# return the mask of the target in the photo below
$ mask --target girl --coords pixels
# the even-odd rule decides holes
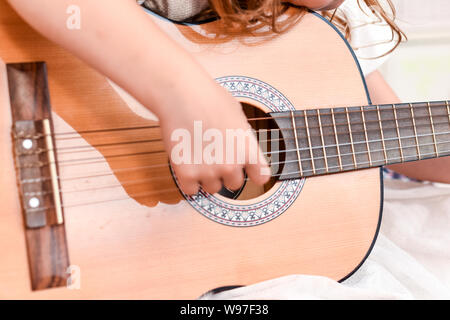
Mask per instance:
[[[170,39],[153,23],[139,6],[136,0],[121,1],[99,0],[40,0],[31,5],[28,0],[8,0],[24,19],[46,36],[75,54],[119,85],[152,111],[160,120],[165,146],[169,154],[174,145],[170,138],[172,131],[178,128],[186,128],[192,132],[194,121],[202,120],[204,130],[211,128],[217,129],[224,133],[226,129],[249,129],[248,124],[238,103],[209,77],[193,58]],[[273,32],[282,32],[302,17],[291,17],[282,26],[276,21],[287,5],[279,0],[194,0],[190,1],[168,0],[142,0],[138,2],[172,19],[200,18],[213,15],[219,16],[225,33],[232,32],[247,33],[267,27]],[[267,162],[251,163],[251,147],[245,150],[245,164],[222,164],[174,165],[181,189],[188,194],[196,193],[200,185],[208,192],[215,193],[224,185],[230,189],[236,189],[243,184],[243,167],[254,183],[263,184],[268,180]],[[445,182],[450,182],[449,160],[445,158],[395,166],[394,169],[415,178]],[[367,74],[367,82],[374,104],[400,102],[378,71]],[[330,17],[335,9],[342,4],[344,0],[290,0],[291,4],[323,12]],[[375,14],[386,21],[397,36],[397,45],[404,36],[377,0],[360,1],[373,8]],[[81,9],[82,23],[80,30],[70,30],[66,28],[66,10],[71,5],[76,5]],[[333,17],[349,36],[351,31],[343,18]],[[175,109],[177,116],[173,117]],[[124,19],[122,24],[117,22]]]

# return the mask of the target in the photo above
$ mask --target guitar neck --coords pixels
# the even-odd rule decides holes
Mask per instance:
[[[349,171],[446,156],[450,156],[450,106],[448,101],[398,104],[356,107],[333,108],[277,113],[271,114],[281,130],[286,151],[281,179],[289,179]]]

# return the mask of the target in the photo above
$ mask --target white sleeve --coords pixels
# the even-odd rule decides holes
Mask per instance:
[[[348,21],[351,31],[351,38],[350,43],[354,50],[359,61],[364,74],[366,76],[380,67],[389,57],[389,55],[383,55],[394,47],[395,43],[391,29],[384,20],[381,22],[361,0],[361,9],[357,0],[347,0],[342,5],[340,9]]]

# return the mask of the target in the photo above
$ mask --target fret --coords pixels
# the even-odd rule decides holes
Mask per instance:
[[[449,123],[450,125],[450,108],[449,101],[446,101],[447,113],[448,113]]]
[[[280,150],[280,153],[275,153],[274,156],[278,158],[271,162],[277,161],[279,165],[276,172],[280,172],[279,177],[280,180],[293,179],[302,177],[311,176],[312,172],[310,162],[310,154],[305,150],[309,150],[310,146],[308,143],[306,138],[307,134],[305,128],[304,120],[301,111],[292,110],[287,112],[271,113],[272,118],[280,130],[281,135],[280,144],[276,145],[271,145],[271,150]],[[272,173],[274,173],[274,166],[271,164]]]
[[[399,143],[401,136],[399,125],[396,124],[401,122],[396,118],[395,113],[397,112],[397,108],[391,104],[387,105],[382,105],[378,106],[380,116],[383,136],[382,137],[387,157],[387,164],[391,164],[393,162],[402,162],[397,160],[402,158],[402,150]],[[400,108],[399,112],[404,112],[404,110]]]
[[[368,136],[368,132],[366,123],[366,119],[363,107],[361,105],[360,109],[361,111],[361,115],[363,126],[366,143],[367,153],[369,162],[369,166],[372,167],[373,165],[371,152],[369,140]]]
[[[437,143],[436,137],[435,130],[432,113],[430,104],[428,101],[427,105],[429,114],[430,124],[431,124],[432,134],[435,151],[437,157],[439,157],[439,153]]]
[[[449,154],[450,148],[450,123],[448,120],[449,113],[449,109],[447,103],[441,102],[430,102],[431,116],[431,120],[433,124],[435,135],[436,149],[435,147],[436,156],[445,156]]]
[[[397,112],[396,107],[393,103],[392,106],[392,107],[394,114],[395,121],[399,147],[400,152],[401,162],[405,162],[405,158],[404,156],[402,142],[401,140],[400,127],[398,120]]]
[[[339,166],[340,170],[343,171],[342,157],[341,154],[339,140],[337,130],[336,121],[335,116],[334,109],[331,109],[332,118],[335,137],[337,149]]]
[[[351,170],[355,170],[355,153],[353,147],[352,141],[352,137],[349,128],[350,128],[348,116],[349,114],[345,108],[335,108],[334,113],[336,128],[337,135],[339,143],[340,153],[342,161],[342,166],[344,171]]]
[[[447,141],[450,141],[450,107],[448,99],[445,103],[446,103],[446,106],[448,118],[449,121],[448,122],[449,127],[448,130],[449,134],[448,132],[446,139],[447,137]],[[448,149],[450,150],[450,146]]]
[[[303,170],[301,162],[299,142],[298,141],[297,128],[295,118],[294,111],[291,111],[291,115],[292,125],[294,135],[296,151],[298,160],[298,164],[299,168],[300,176],[303,176]]]
[[[346,108],[345,108],[348,125],[350,140],[352,154],[354,166],[356,170],[358,168],[357,163],[356,157],[354,144],[353,137],[350,120],[350,117],[347,106]]]
[[[376,106],[368,106],[363,108],[364,112],[365,125],[367,136],[367,141],[369,146],[368,150],[370,150],[370,158],[373,165],[384,165],[386,160],[384,153],[384,148],[383,148],[381,131],[379,123],[379,118]]]
[[[308,138],[308,143],[310,140],[310,144],[312,152],[312,157],[314,164],[313,172],[318,175],[327,173],[327,166],[326,149],[324,145],[325,140],[323,134],[324,131],[319,122],[318,110],[311,109],[313,110],[307,110],[303,113],[306,113],[306,121],[305,125],[306,129],[306,135]],[[328,165],[328,171],[329,169],[329,163]]]
[[[383,127],[381,117],[380,108],[378,104],[376,107],[378,116],[379,126],[381,134],[381,139],[383,150],[385,162],[386,166],[388,163],[388,158],[386,148],[384,135],[383,131]]]
[[[416,123],[415,118],[414,111],[413,107],[411,103],[409,103],[413,126],[414,133],[416,145],[418,157],[419,160],[423,159],[422,158],[419,145],[419,139],[418,137]]]
[[[326,108],[324,109],[319,109],[317,115],[319,126],[319,130],[321,137],[320,142],[325,149],[321,148],[322,152],[326,157],[326,161],[324,164],[325,169],[325,173],[335,173],[340,171],[340,170],[337,146],[334,129],[332,116],[332,112],[330,108]]]
[[[349,117],[346,119],[350,126],[349,130],[352,138],[351,143],[353,147],[352,152],[354,156],[354,163],[356,163],[356,169],[365,168],[370,167],[370,161],[368,161],[369,156],[368,139],[366,138],[367,134],[367,127],[365,126],[364,117],[361,107],[349,107],[347,111],[348,111]]]
[[[308,131],[306,122],[307,122],[303,111],[296,111],[294,112],[297,137],[296,141],[298,141],[298,148],[295,146],[293,146],[289,149],[291,150],[295,148],[295,150],[299,150],[300,158],[300,162],[302,167],[303,175],[305,177],[313,175],[313,165],[314,159],[311,155],[311,150],[314,150],[312,143],[314,142],[307,137],[311,135]],[[295,154],[295,156],[291,155],[291,160],[294,164],[298,156],[296,152],[290,152]],[[292,126],[291,121],[289,121],[291,128]],[[294,171],[298,171],[298,169]]]
[[[436,154],[435,146],[435,142],[433,138],[433,132],[432,128],[430,124],[430,115],[428,107],[426,103],[414,103],[413,105],[415,124],[417,129],[417,133],[421,158],[421,160],[425,159],[430,158],[430,154]]]
[[[398,139],[398,146],[400,147],[399,162],[406,162],[412,160],[418,160],[417,145],[415,138],[416,136],[414,129],[414,124],[410,106],[407,104],[401,104],[399,105],[394,105],[394,116],[396,131],[396,135]]]
[[[317,109],[317,114],[319,126],[320,131],[320,135],[322,144],[323,152],[325,163],[325,167],[326,173],[329,173],[328,157],[327,155],[324,138],[322,123],[319,109]]]
[[[312,147],[311,138],[310,128],[309,127],[307,113],[305,109],[303,112],[304,113],[304,117],[306,129],[309,144],[310,158],[311,156],[312,170],[314,176],[316,173],[316,168],[314,160],[314,156]]]

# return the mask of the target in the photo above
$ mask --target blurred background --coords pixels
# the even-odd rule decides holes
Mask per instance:
[[[399,96],[402,101],[409,102],[415,102],[435,100],[450,100],[450,0],[392,0],[398,12],[398,23],[408,37],[409,41],[401,45],[383,65],[380,70],[386,79]]]

